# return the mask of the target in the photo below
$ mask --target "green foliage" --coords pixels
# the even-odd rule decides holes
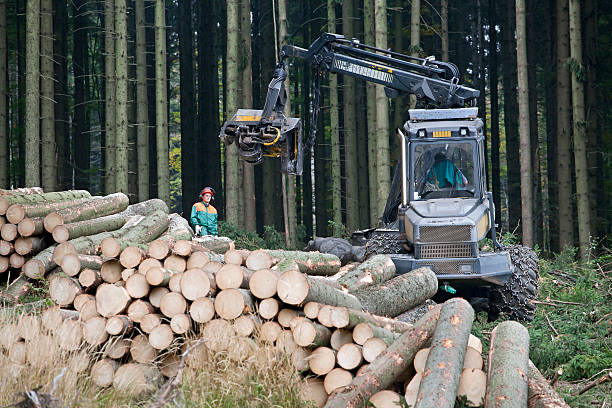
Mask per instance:
[[[332,220],[328,220],[328,227],[332,232],[332,236],[334,237],[341,238],[350,239],[350,235],[347,231],[345,225],[341,223],[340,224],[336,223]]]
[[[577,60],[573,58],[569,58],[567,61],[567,65],[568,65],[571,72],[574,73],[575,77],[579,82],[584,83],[586,80],[586,72],[584,66],[580,64]]]
[[[219,221],[218,225],[220,236],[225,236],[233,240],[236,248],[243,249],[253,250],[262,248],[267,249],[296,249],[294,248],[288,248],[285,242],[284,234],[279,233],[273,226],[264,226],[264,232],[263,237],[252,231],[247,231],[244,227],[229,223],[225,221]],[[300,232],[298,227],[298,233],[305,237],[305,231]],[[298,246],[302,244],[299,241]]]

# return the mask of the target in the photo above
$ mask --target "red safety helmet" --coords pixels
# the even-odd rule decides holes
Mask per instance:
[[[205,187],[200,193],[200,197],[202,197],[207,193],[211,194],[211,198],[214,198],[215,192],[213,188],[211,187]]]

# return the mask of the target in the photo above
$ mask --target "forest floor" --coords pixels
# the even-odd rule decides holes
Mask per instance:
[[[550,260],[542,259],[538,310],[534,321],[526,325],[531,336],[530,358],[549,380],[560,367],[564,370],[555,386],[571,407],[610,407],[612,403],[612,382],[599,385],[581,395],[573,395],[591,381],[612,370],[612,251],[585,265],[575,262],[575,251],[568,250]],[[177,400],[164,406],[205,407],[234,407],[238,406],[261,407],[310,407],[300,399],[299,392],[302,381],[287,359],[279,356],[270,346],[259,344],[256,352],[246,359],[237,358],[229,353],[219,353],[200,358],[185,369]],[[59,354],[46,356],[37,369],[16,371],[10,365],[7,358],[0,358],[0,372],[5,373],[0,378],[0,406],[6,406],[19,400],[17,393],[42,386],[44,392],[50,389],[61,367],[69,367],[72,355]],[[101,390],[91,383],[86,371],[72,378],[63,377],[59,380],[55,394],[67,405],[85,407],[149,407],[155,400],[156,391],[147,397],[136,399],[120,395],[111,388]],[[486,313],[481,312],[476,317],[472,332],[483,340],[483,355],[487,354],[491,330],[498,322],[487,323]],[[24,302],[46,298],[46,287],[42,286]],[[0,316],[0,333],[9,322],[3,312]],[[89,350],[91,360],[99,358],[97,350]]]

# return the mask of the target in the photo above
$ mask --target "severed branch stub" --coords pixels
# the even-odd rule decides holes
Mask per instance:
[[[194,344],[188,348],[182,353],[179,365],[175,376],[167,381],[162,388],[155,402],[150,408],[160,408],[169,402],[174,398],[176,390],[181,381],[182,377],[182,373],[184,369],[185,365],[186,358],[191,351],[196,348],[208,341],[208,339],[202,338]]]
[[[578,391],[573,393],[572,396],[580,395],[597,386],[601,384],[609,381],[612,380],[612,369],[605,374],[597,379],[591,382],[584,387]]]

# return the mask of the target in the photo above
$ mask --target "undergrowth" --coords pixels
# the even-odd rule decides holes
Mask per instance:
[[[612,368],[612,254],[607,253],[586,264],[576,262],[576,249],[567,249],[549,260],[540,259],[539,302],[534,321],[526,324],[530,334],[530,358],[549,380],[560,367],[563,371],[556,388],[572,407],[588,407],[594,400],[601,406],[606,396],[611,403],[612,384],[603,384],[579,396],[571,396],[573,392],[583,387],[587,380],[596,378]],[[487,323],[486,312],[478,313],[472,332],[483,339],[483,354],[488,353],[490,333],[498,322]]]

